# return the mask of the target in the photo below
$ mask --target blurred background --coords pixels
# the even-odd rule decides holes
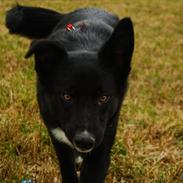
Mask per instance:
[[[133,66],[129,81],[129,88],[121,113],[116,141],[112,150],[112,155],[111,164],[107,178],[106,183],[178,183],[183,182],[183,0],[68,0],[19,0],[18,3],[22,5],[33,6],[48,8],[62,12],[68,12],[81,7],[98,7],[114,13],[120,16],[121,18],[126,16],[131,17],[134,23],[135,33],[135,50],[133,58]],[[0,0],[0,183],[18,183],[23,179],[34,179],[39,183],[59,183],[59,171],[56,156],[46,130],[40,118],[36,97],[35,76],[33,59],[28,61],[23,58],[30,44],[30,40],[16,36],[10,35],[4,24],[6,11],[18,2],[14,0]]]

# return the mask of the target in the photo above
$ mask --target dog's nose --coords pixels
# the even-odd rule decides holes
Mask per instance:
[[[86,131],[76,134],[73,140],[74,145],[77,151],[82,152],[80,153],[85,153],[89,152],[93,149],[95,144],[95,140],[91,134]]]

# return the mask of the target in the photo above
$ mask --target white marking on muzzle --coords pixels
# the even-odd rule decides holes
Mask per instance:
[[[89,132],[86,130],[85,129],[82,133],[86,135],[89,135]]]
[[[94,142],[95,140],[87,130],[84,130],[82,133],[88,136],[90,136],[90,137]]]
[[[51,129],[51,132],[55,138],[59,141],[68,145],[73,148],[73,145],[67,137],[65,133],[61,128],[58,127],[54,129]]]

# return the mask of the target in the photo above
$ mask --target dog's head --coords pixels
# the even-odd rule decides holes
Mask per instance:
[[[33,54],[35,55],[35,67],[38,78],[38,97],[41,113],[48,127],[57,139],[74,147],[81,152],[87,152],[100,145],[104,137],[106,129],[112,120],[113,117],[118,113],[126,87],[127,78],[130,71],[130,66],[134,45],[134,36],[132,22],[128,17],[120,21],[107,42],[102,47],[99,52],[87,51],[68,51],[58,42],[51,40],[38,40],[33,42],[26,56],[27,58]]]

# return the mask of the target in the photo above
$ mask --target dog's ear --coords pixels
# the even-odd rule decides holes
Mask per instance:
[[[99,53],[99,57],[102,61],[103,64],[108,64],[109,66],[113,66],[117,68],[118,68],[122,75],[124,75],[128,76],[130,69],[131,60],[134,48],[134,33],[133,26],[132,22],[130,18],[125,18],[121,20],[120,20],[109,39],[104,45],[101,49]]]
[[[67,57],[67,53],[64,47],[59,44],[58,42],[44,39],[46,40],[37,40],[33,41],[26,55],[25,54],[25,58],[29,58],[30,56],[34,54],[35,56],[35,69],[39,75],[43,74],[47,74],[47,76],[50,72],[51,70],[53,73],[53,69],[57,67],[60,62]]]

